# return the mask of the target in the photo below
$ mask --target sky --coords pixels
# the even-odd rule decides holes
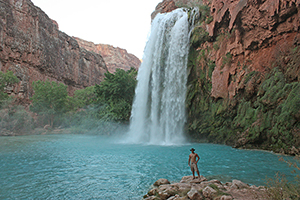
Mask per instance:
[[[60,31],[64,32],[70,36],[74,36],[97,44],[107,44],[125,49],[130,53],[142,59],[144,49],[151,26],[151,14],[155,9],[156,5],[163,0],[82,0],[31,0],[34,4],[42,9],[48,16],[59,24]]]

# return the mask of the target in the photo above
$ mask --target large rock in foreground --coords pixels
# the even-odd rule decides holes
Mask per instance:
[[[240,200],[263,200],[267,199],[267,195],[266,190],[264,187],[249,186],[249,185],[238,180],[233,180],[232,182],[228,182],[224,184],[217,180],[210,180],[208,181],[205,177],[201,176],[197,179],[195,179],[191,176],[184,176],[179,183],[174,183],[170,184],[166,179],[161,179],[155,182],[155,186],[144,197],[144,199],[149,200],[186,200],[190,199],[195,200],[209,199],[228,200],[233,200],[231,199]]]

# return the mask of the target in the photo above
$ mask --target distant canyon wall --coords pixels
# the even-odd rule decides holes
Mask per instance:
[[[1,16],[0,21],[0,71],[11,70],[20,79],[20,83],[15,88],[11,88],[11,92],[17,95],[28,99],[32,94],[31,82],[39,80],[46,80],[62,82],[68,86],[69,93],[72,94],[74,90],[96,84],[101,82],[107,69],[104,60],[100,55],[82,48],[78,45],[77,41],[59,30],[57,23],[50,19],[41,9],[37,7],[29,0],[0,0],[0,7]]]
[[[133,54],[128,54],[126,50],[106,45],[95,45],[80,39],[71,37],[59,30],[58,24],[47,16],[41,9],[37,7],[29,0],[0,0],[0,70],[4,72],[11,69],[21,82],[12,88],[7,88],[9,93],[24,99],[28,99],[34,94],[31,85],[33,81],[42,80],[49,80],[63,83],[68,86],[68,91],[71,96],[75,90],[96,84],[100,84],[104,77],[104,73],[108,71],[114,72],[116,68],[121,68],[127,70],[131,67],[138,68],[140,61]]]
[[[131,67],[137,69],[138,69],[141,63],[141,61],[134,55],[127,52],[127,50],[117,47],[113,47],[112,45],[102,44],[94,44],[93,42],[89,42],[79,38],[75,37],[74,38],[78,43],[80,47],[84,48],[90,51],[100,54],[103,58],[110,73],[114,73],[117,68],[123,69],[126,71],[130,69]]]

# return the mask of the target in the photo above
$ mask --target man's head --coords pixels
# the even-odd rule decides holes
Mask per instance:
[[[191,148],[190,151],[193,152],[196,150],[193,148]]]

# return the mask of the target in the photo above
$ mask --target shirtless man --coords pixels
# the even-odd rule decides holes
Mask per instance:
[[[195,171],[197,172],[198,176],[199,179],[200,177],[199,171],[197,165],[197,164],[200,159],[200,158],[197,153],[193,152],[196,150],[193,148],[191,150],[190,148],[191,154],[189,156],[188,164],[191,168],[192,174],[193,172],[193,179],[195,179]]]

